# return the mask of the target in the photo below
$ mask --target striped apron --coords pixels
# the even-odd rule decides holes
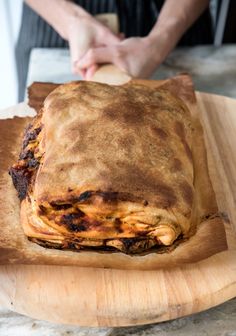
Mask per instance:
[[[145,36],[149,33],[156,21],[159,13],[165,0],[77,0],[76,3],[93,15],[104,13],[117,13],[119,19],[120,31],[124,33],[125,37],[138,36]],[[18,97],[19,101],[23,101],[27,76],[30,52],[32,48],[68,48],[68,43],[64,39],[60,37],[58,33],[29,7],[24,3],[23,5],[22,20],[18,39],[15,50],[18,79]],[[180,40],[179,45],[190,46],[200,44],[208,44],[212,43],[213,37],[211,19],[209,10],[206,10],[185,34]]]

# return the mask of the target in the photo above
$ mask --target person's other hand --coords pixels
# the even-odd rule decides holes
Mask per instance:
[[[73,16],[68,23],[67,30],[66,38],[69,43],[71,57],[72,71],[75,73],[80,73],[83,77],[87,76],[91,77],[97,68],[97,64],[95,63],[85,69],[78,67],[78,61],[92,48],[112,46],[120,42],[120,38],[111,32],[108,27],[104,25],[90,15],[86,13],[86,15],[77,16]]]
[[[85,79],[89,80],[91,77],[91,72],[86,70],[92,67],[97,67],[98,64],[108,63],[112,63],[123,71],[134,77],[147,78],[154,72],[157,67],[163,60],[160,53],[158,51],[156,44],[149,37],[139,38],[129,38],[122,41],[118,43],[111,44],[105,47],[100,47],[90,48],[86,54],[77,62],[77,66],[85,75]]]

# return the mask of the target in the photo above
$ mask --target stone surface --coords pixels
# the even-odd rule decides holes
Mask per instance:
[[[186,317],[171,321],[148,325],[134,327],[116,328],[93,328],[72,326],[56,324],[43,321],[36,320],[4,309],[0,309],[0,335],[3,336],[96,336],[152,336],[150,335],[164,336],[236,336],[236,299],[234,299],[207,311],[196,314],[192,316]]]
[[[94,336],[146,336],[150,335],[171,336],[185,336],[189,335],[198,336],[236,336],[236,298],[210,310],[186,317],[171,321],[161,323],[142,326],[121,328],[90,328],[60,325],[34,319],[0,308],[0,336]],[[173,52],[162,66],[158,69],[152,78],[159,79],[169,77],[181,72],[189,72],[193,77],[195,85],[197,90],[236,97],[236,46],[228,46],[219,49],[212,47],[199,47],[180,49]],[[71,75],[69,54],[67,50],[59,49],[36,49],[32,51],[28,80],[28,84],[37,81],[62,82],[81,78]]]
[[[211,46],[201,46],[190,48],[180,48],[171,53],[163,65],[159,67],[153,76],[154,79],[160,79],[172,76],[181,72],[188,72],[192,75],[196,89],[202,91],[219,94],[232,97],[236,97],[236,46],[232,45],[229,45],[219,48]],[[34,49],[31,54],[31,59],[28,77],[28,85],[34,81],[46,81],[58,83],[73,80],[80,79],[80,77],[71,74],[70,65],[69,51],[65,49]]]
[[[223,95],[231,97],[236,97],[236,87],[235,83],[236,77],[236,45],[228,45],[220,48],[209,46],[201,46],[190,48],[183,48],[175,50],[167,59],[164,63],[156,72],[153,77],[156,79],[164,78],[172,76],[180,72],[188,72],[192,77],[197,90]]]

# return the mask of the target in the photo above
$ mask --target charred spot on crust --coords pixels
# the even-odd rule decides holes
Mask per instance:
[[[47,208],[45,206],[41,205],[39,205],[39,208],[42,213],[46,213],[47,212]]]
[[[30,130],[33,126],[32,122],[30,122],[26,127],[24,133],[25,134],[29,132],[30,132]]]
[[[75,248],[79,249],[78,244],[77,246],[72,242],[66,242],[63,244],[63,248],[68,249],[75,249]]]
[[[145,236],[147,235],[148,231],[147,230],[144,230],[136,232],[136,235],[140,238],[146,239]]]
[[[82,219],[82,216],[83,218],[85,214],[82,211],[78,210],[76,211],[78,212],[64,215],[61,216],[61,219],[60,224],[65,225],[68,230],[72,232],[80,232],[87,231],[90,223],[85,220]]]
[[[37,212],[38,215],[41,216],[46,216],[48,212],[48,210],[45,206],[40,204],[38,207]]]
[[[78,209],[76,213],[66,214],[62,216],[62,223],[65,223],[66,224],[74,221],[79,219],[85,215],[83,211],[82,213],[82,211]]]
[[[87,230],[87,226],[84,224],[83,223],[79,224],[77,224],[71,223],[67,225],[67,229],[68,227],[69,231],[74,232],[82,232]]]
[[[120,240],[122,241],[123,245],[122,252],[126,253],[127,254],[134,254],[139,253],[144,251],[149,250],[153,247],[157,245],[159,245],[157,241],[156,240],[142,237],[139,237],[135,238],[121,238]]]
[[[39,165],[39,161],[37,159],[33,158],[34,159],[30,159],[28,163],[28,167],[31,168],[37,168]]]
[[[36,139],[38,135],[41,131],[42,128],[40,127],[37,128],[33,129],[33,131],[28,131],[31,129],[27,129],[25,135],[23,143],[23,149],[25,149],[31,140],[32,141],[36,140]]]
[[[12,167],[9,169],[9,173],[12,178],[13,184],[16,189],[18,193],[18,196],[21,202],[24,198],[25,199],[27,192],[29,183],[32,176],[32,172],[30,171],[29,171],[23,167]]]
[[[141,238],[122,238],[119,240],[121,240],[123,244],[126,251],[130,251],[129,250],[132,246],[135,243],[141,240],[139,239]]]
[[[58,203],[51,201],[53,202],[48,203],[56,210],[59,210],[71,208],[73,206],[70,204],[56,204]]]
[[[80,197],[71,197],[70,200],[72,201],[79,202],[83,202],[89,199],[92,195],[92,191],[86,191],[82,193],[78,196]]]
[[[19,159],[22,160],[32,159],[34,158],[34,154],[33,151],[29,150],[25,151],[24,151],[20,154]]]

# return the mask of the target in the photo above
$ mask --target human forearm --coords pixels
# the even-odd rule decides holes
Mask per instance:
[[[89,14],[82,8],[67,0],[25,0],[25,3],[29,6],[55,29],[63,38],[68,39],[68,28],[72,19],[80,17],[89,16]]]
[[[202,13],[206,8],[209,3],[209,0],[182,0],[178,1],[174,0],[166,0],[155,25],[150,33],[147,38],[155,45],[158,51],[158,57],[165,58],[168,54],[176,45],[181,37],[185,32],[195,21]]]

